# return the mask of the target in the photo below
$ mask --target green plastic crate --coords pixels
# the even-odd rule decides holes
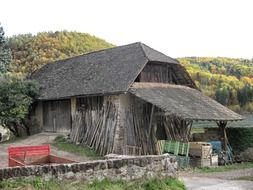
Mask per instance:
[[[164,148],[164,153],[170,153],[174,155],[178,155],[179,146],[179,142],[175,141],[165,141]]]
[[[182,168],[181,169],[189,167],[189,162],[190,158],[187,156],[176,156],[176,160],[178,165],[178,168]]]
[[[189,143],[179,143],[178,154],[178,155],[187,156],[188,156],[189,152]]]

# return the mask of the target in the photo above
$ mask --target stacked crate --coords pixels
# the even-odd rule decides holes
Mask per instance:
[[[176,158],[178,165],[179,168],[183,168],[188,167],[189,163],[189,159],[188,155],[189,151],[189,143],[184,143],[176,141],[165,141],[164,146],[164,153],[167,153],[172,154],[176,156]]]
[[[202,142],[190,142],[189,147],[189,154],[191,157],[190,162],[190,166],[195,167],[202,167],[211,166],[212,151],[212,147],[210,143]]]

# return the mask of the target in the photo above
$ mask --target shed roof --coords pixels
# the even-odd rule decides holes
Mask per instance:
[[[36,72],[32,74],[31,78],[38,81],[41,87],[41,91],[39,99],[43,100],[50,99],[56,99],[65,98],[73,96],[90,95],[94,95],[126,92],[130,86],[144,67],[149,61],[163,62],[180,65],[177,60],[171,58],[139,42],[131,44],[90,53],[55,62],[44,66]]]
[[[156,106],[164,111],[166,115],[175,115],[184,119],[189,120],[198,120],[221,121],[231,121],[242,120],[242,117],[238,114],[234,112],[210,98],[204,95],[197,90],[185,86],[156,83],[134,83],[129,90],[129,92],[142,99]]]

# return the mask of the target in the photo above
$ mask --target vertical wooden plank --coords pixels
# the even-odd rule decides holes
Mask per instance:
[[[76,101],[76,97],[71,97],[71,101],[70,99],[71,103],[71,127],[69,128],[72,128],[72,124],[75,116],[76,114],[76,110],[77,112],[76,106],[77,102]]]
[[[59,100],[61,101],[57,101],[53,102],[56,104],[57,109],[55,113],[55,131],[58,132],[69,132],[71,128],[71,105],[70,100]]]
[[[172,78],[172,70],[170,66],[168,66],[168,73],[169,77],[168,75],[169,81],[169,83],[173,84],[171,83],[173,83]]]
[[[148,133],[150,137],[151,135],[152,125],[154,110],[154,105],[152,105],[150,117],[149,128],[148,127],[149,131]]]
[[[35,114],[36,119],[38,123],[40,131],[43,130],[43,108],[42,103],[43,102],[39,101],[36,107]]]
[[[76,112],[76,97],[71,97],[71,114],[72,118],[73,118]]]
[[[46,101],[44,102],[43,103],[43,127],[44,131],[51,132],[53,132],[53,125],[52,121],[51,108],[51,103],[50,101]]]

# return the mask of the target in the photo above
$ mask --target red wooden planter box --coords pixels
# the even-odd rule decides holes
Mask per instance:
[[[9,147],[8,150],[8,155],[9,167],[21,166],[32,165],[41,165],[59,163],[57,164],[64,163],[75,163],[75,161],[55,156],[50,154],[50,145],[42,145],[38,146],[31,146],[13,147]]]

